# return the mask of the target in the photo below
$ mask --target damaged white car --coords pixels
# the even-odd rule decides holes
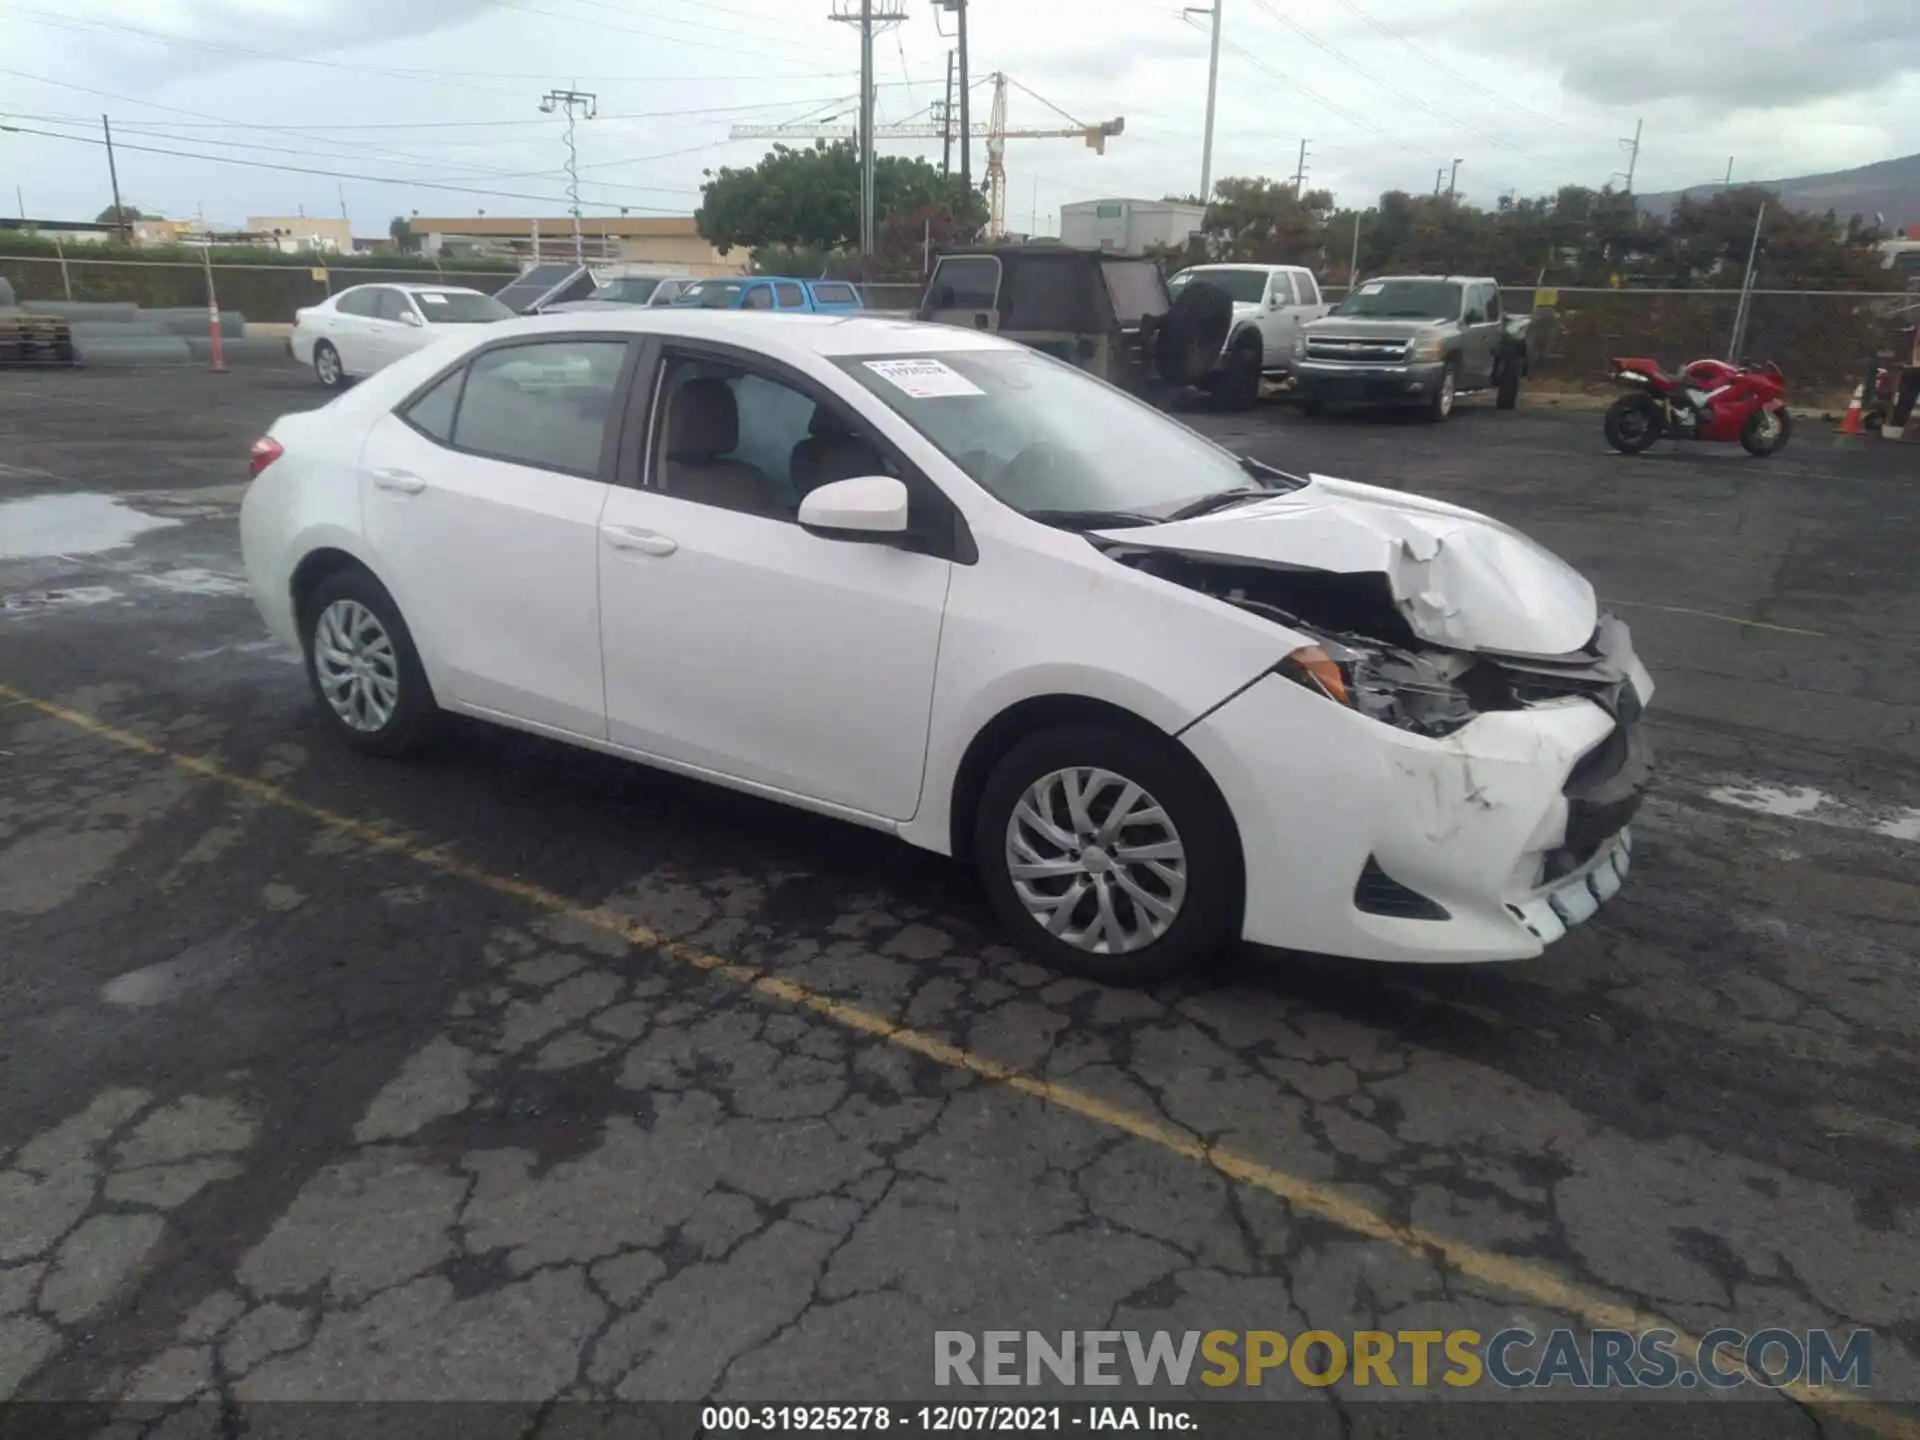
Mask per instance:
[[[1586,580],[1511,529],[1456,506],[1247,461],[1070,366],[983,333],[886,321],[666,309],[507,321],[395,364],[319,411],[283,417],[256,445],[241,538],[257,604],[271,628],[303,651],[322,710],[343,739],[372,754],[415,748],[448,710],[512,725],[867,825],[972,862],[1014,940],[1054,966],[1117,981],[1165,976],[1231,941],[1398,962],[1532,957],[1615,894],[1629,865],[1631,821],[1650,772],[1640,714],[1653,689],[1621,622],[1600,612]]]

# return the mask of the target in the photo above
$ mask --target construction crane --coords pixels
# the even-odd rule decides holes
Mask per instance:
[[[1104,156],[1107,139],[1124,133],[1123,117],[1091,125],[1075,122],[1070,128],[1008,127],[1007,103],[1010,80],[1003,71],[992,74],[994,89],[989,121],[969,127],[973,136],[987,140],[986,186],[989,204],[988,235],[996,238],[1005,234],[1006,200],[1005,144],[1008,139],[1076,138]],[[793,125],[734,125],[729,134],[731,139],[858,139],[857,126],[827,123],[804,123]],[[929,121],[875,127],[875,138],[942,140],[958,130],[940,105],[941,117]]]

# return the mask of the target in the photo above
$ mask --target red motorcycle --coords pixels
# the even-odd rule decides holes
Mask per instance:
[[[1655,360],[1641,357],[1615,357],[1613,381],[1630,389],[1605,412],[1604,429],[1607,442],[1620,453],[1641,454],[1663,437],[1727,443],[1737,441],[1752,455],[1766,457],[1786,447],[1793,423],[1784,399],[1785,379],[1778,366],[1769,361],[1759,366],[1735,365],[1712,359],[1696,360],[1675,376],[1666,374]]]

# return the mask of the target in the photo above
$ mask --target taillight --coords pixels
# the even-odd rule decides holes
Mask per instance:
[[[250,450],[248,478],[256,478],[270,465],[284,454],[284,447],[269,435],[261,437],[254,442]]]

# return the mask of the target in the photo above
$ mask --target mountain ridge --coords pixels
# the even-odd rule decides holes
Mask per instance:
[[[1870,224],[1876,214],[1883,215],[1889,232],[1909,226],[1909,233],[1920,237],[1920,153],[1843,170],[1774,180],[1740,181],[1731,186],[1713,182],[1669,192],[1637,196],[1641,212],[1664,217],[1671,215],[1681,197],[1703,201],[1727,190],[1754,186],[1778,192],[1783,203],[1795,210],[1822,213],[1831,209],[1842,222],[1856,213]]]

